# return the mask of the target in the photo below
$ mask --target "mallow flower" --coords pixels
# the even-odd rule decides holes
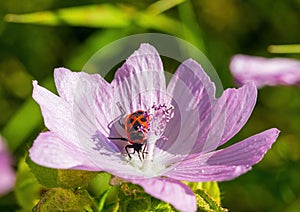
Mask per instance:
[[[0,168],[1,172],[0,177],[0,196],[3,195],[12,190],[13,187],[15,182],[15,174],[12,167],[12,160],[11,156],[8,152],[5,145],[3,140],[0,135]]]
[[[45,124],[49,131],[40,133],[30,150],[30,157],[34,162],[43,166],[60,169],[77,169],[95,171],[105,171],[126,181],[139,185],[152,196],[171,204],[180,211],[197,211],[195,195],[189,187],[180,181],[198,182],[231,180],[250,170],[253,165],[259,162],[276,139],[279,133],[278,129],[269,129],[228,147],[215,150],[230,139],[241,129],[248,119],[256,102],[257,92],[255,84],[249,83],[238,89],[227,89],[219,99],[215,98],[215,88],[214,84],[198,63],[191,59],[184,61],[170,80],[167,87],[162,62],[158,53],[154,47],[148,44],[142,44],[116,72],[113,80],[109,83],[97,74],[89,74],[82,72],[75,73],[63,68],[58,68],[53,72],[58,95],[52,93],[46,89],[33,82],[33,97],[40,107]]]
[[[281,85],[296,85],[300,83],[300,61],[294,59],[284,58],[268,58],[238,54],[232,57],[230,64],[230,69],[233,76],[237,84],[241,85],[251,81],[254,82],[257,87]]]

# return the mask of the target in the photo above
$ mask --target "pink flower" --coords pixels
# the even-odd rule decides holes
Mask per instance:
[[[271,86],[278,85],[295,85],[300,83],[300,62],[296,60],[285,58],[275,58],[269,59],[261,57],[250,56],[244,55],[235,55],[232,59],[230,65],[230,69],[234,78],[238,84],[244,84],[248,82],[253,81],[257,87],[262,87],[267,85]]]
[[[82,72],[75,73],[63,68],[56,69],[54,75],[56,85],[59,96],[55,95],[39,85],[34,81],[33,97],[40,106],[48,132],[40,133],[30,150],[30,156],[33,161],[41,165],[54,168],[69,169],[78,169],[96,171],[106,171],[125,180],[142,186],[146,192],[157,198],[170,203],[180,211],[196,211],[196,199],[191,189],[179,180],[197,182],[231,180],[250,170],[253,165],[259,162],[278,136],[279,131],[275,129],[270,129],[246,139],[229,147],[219,150],[214,150],[228,141],[241,129],[248,119],[252,111],[256,101],[257,90],[253,84],[249,83],[238,89],[227,89],[219,99],[215,99],[215,87],[199,64],[190,59],[182,63],[166,87],[162,62],[156,49],[148,44],[142,44],[138,50],[133,53],[116,73],[112,82],[108,83],[98,74],[90,75]],[[124,147],[129,144],[125,141],[109,138],[128,138],[123,126],[127,115],[139,110],[145,111],[144,115],[150,117],[149,127],[139,130],[148,138],[144,145],[147,153],[140,152],[145,158],[140,160],[137,154],[131,154],[132,160],[127,154]]]
[[[13,187],[15,182],[15,174],[13,170],[11,165],[12,165],[11,157],[10,156],[6,149],[5,145],[1,137],[0,138],[0,168],[1,172],[0,177],[0,196],[3,195],[12,190]]]

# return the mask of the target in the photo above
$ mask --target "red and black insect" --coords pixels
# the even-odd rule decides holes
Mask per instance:
[[[145,150],[147,141],[146,138],[147,134],[149,130],[150,117],[148,113],[146,111],[142,110],[138,110],[126,116],[125,121],[124,127],[126,132],[127,138],[107,138],[110,139],[117,139],[127,141],[131,144],[125,145],[125,149],[130,159],[132,158],[130,154],[134,154],[136,152],[137,152],[140,160],[142,160],[140,154],[141,151],[142,155],[143,160],[144,158]],[[133,153],[130,153],[129,153],[128,149],[134,149]]]

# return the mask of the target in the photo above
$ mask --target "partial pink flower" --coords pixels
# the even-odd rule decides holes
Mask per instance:
[[[191,189],[180,180],[195,182],[218,181],[231,180],[250,170],[253,165],[259,162],[267,151],[275,141],[279,133],[278,129],[270,129],[246,139],[234,145],[219,150],[215,150],[234,136],[246,123],[252,111],[256,101],[257,90],[253,83],[249,83],[238,89],[227,89],[219,99],[215,99],[215,87],[200,65],[191,59],[184,61],[166,86],[162,62],[158,53],[155,48],[148,44],[142,44],[138,50],[133,53],[117,71],[112,82],[108,83],[98,74],[89,75],[83,72],[75,73],[63,68],[55,69],[54,75],[58,96],[40,86],[34,81],[33,97],[40,106],[48,132],[40,133],[30,150],[30,156],[33,161],[44,166],[61,169],[78,169],[94,171],[106,171],[125,180],[142,186],[146,192],[155,197],[171,204],[180,211],[196,211],[196,199]],[[124,139],[128,139],[128,132],[124,129],[125,121],[135,122],[125,117],[139,110],[146,111],[142,114],[150,118],[148,129],[139,129],[148,140],[139,143],[146,147],[145,153],[141,153],[144,159],[139,159],[138,154],[131,154],[131,160],[125,150],[125,146],[130,144]],[[117,140],[112,138],[126,138]]]
[[[244,55],[236,55],[232,57],[230,65],[230,69],[235,80],[237,84],[242,85],[248,82],[254,82],[257,87],[269,86],[284,85],[296,85],[300,83],[300,61],[294,59],[282,58],[273,58],[271,59],[260,57]]]
[[[0,168],[1,172],[0,177],[0,196],[5,194],[12,190],[13,187],[15,182],[15,174],[12,167],[12,162],[11,157],[7,150],[3,140],[0,136]]]

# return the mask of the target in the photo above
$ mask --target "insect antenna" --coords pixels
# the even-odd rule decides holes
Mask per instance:
[[[119,109],[121,113],[122,114],[118,116],[107,125],[108,128],[111,129],[113,124],[118,120],[119,125],[123,127],[124,129],[125,125],[124,124],[120,122],[120,120],[126,113],[121,104],[119,103],[121,102],[117,102],[116,104]]]

